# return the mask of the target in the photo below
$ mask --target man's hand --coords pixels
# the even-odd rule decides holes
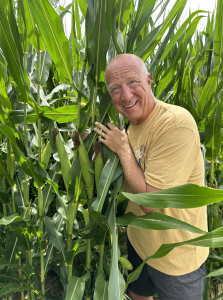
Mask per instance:
[[[108,128],[100,123],[96,122],[95,121],[95,125],[99,127],[102,131],[97,128],[94,128],[94,130],[99,136],[99,141],[106,145],[110,150],[116,153],[119,157],[120,158],[125,155],[126,151],[132,151],[128,140],[128,137],[124,130],[123,131],[119,130],[116,126],[111,123],[106,124],[110,128]]]
[[[123,168],[125,178],[127,181],[133,193],[138,194],[136,193],[141,193],[152,192],[160,190],[146,183],[144,173],[138,164],[131,147],[129,143],[128,137],[124,130],[120,131],[116,126],[110,123],[107,124],[108,128],[101,124],[97,122],[94,123],[101,129],[95,128],[94,127],[94,131],[99,134],[99,141],[106,145],[107,147],[118,155]],[[157,209],[141,206],[141,208],[145,214],[147,214],[158,211]]]

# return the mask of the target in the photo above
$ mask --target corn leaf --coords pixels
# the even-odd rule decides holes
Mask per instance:
[[[45,48],[45,46],[41,37],[38,29],[35,24],[34,18],[33,17],[27,0],[19,0],[19,6],[21,7],[24,23],[26,27],[27,33],[27,35],[33,47],[37,50],[44,50]]]
[[[213,114],[205,126],[205,140],[206,154],[206,158],[211,161],[214,162],[217,156],[220,152],[221,151],[222,139],[221,131],[222,125],[222,119],[221,108],[220,103],[218,103],[213,113]]]
[[[99,112],[98,122],[102,123],[108,111],[111,104],[111,99],[109,94],[108,91],[103,95],[103,96],[101,100],[100,99]],[[92,146],[96,136],[96,133],[94,132],[92,132],[84,141],[85,146],[88,152],[90,151],[91,146]]]
[[[0,191],[0,200],[2,203],[3,204],[9,204],[10,202],[10,198],[8,194],[4,192]]]
[[[65,250],[65,243],[63,242],[63,238],[62,234],[58,231],[55,225],[55,222],[50,218],[46,216],[44,216],[44,223],[46,227],[46,229],[49,234],[50,240],[55,247],[61,252],[63,256],[64,262],[66,261],[65,253],[64,248]]]
[[[89,279],[90,275],[88,271],[84,276],[80,277],[72,276],[69,278],[69,282],[67,288],[66,300],[81,300],[83,296],[85,287],[85,282]]]
[[[48,106],[41,106],[38,110],[40,114],[45,117],[54,121],[57,121],[58,123],[71,122],[76,122],[77,116],[77,105],[70,105],[66,106],[63,106],[55,109],[55,108]],[[14,111],[9,115],[14,118],[15,123],[19,123],[23,121],[24,119],[24,111],[22,110],[16,110],[18,111]],[[28,110],[27,113],[27,121],[31,123],[35,123],[36,122],[38,117],[34,111],[35,110]]]
[[[152,12],[156,2],[155,0],[139,0],[136,17],[134,21],[133,27],[130,34],[127,45],[127,51],[128,53],[132,53],[134,45],[135,42],[140,32],[145,24],[148,20]]]
[[[30,289],[30,288],[19,285],[21,284],[14,283],[10,283],[3,287],[0,291],[0,297],[8,294],[15,293],[19,291],[31,290]]]
[[[12,32],[10,27],[4,10],[4,6],[1,0],[0,4],[0,48],[1,48],[8,63],[12,76],[22,92],[24,97],[26,98],[26,89],[24,85],[24,83],[28,89],[28,87],[25,78],[28,75],[24,76],[23,72],[22,63],[20,60],[19,52],[17,48],[17,46],[12,35]]]
[[[206,232],[198,228],[180,220],[163,214],[158,212],[155,212],[150,214],[142,216],[136,216],[132,213],[129,213],[123,216],[118,217],[116,218],[116,222],[117,224],[125,226],[130,225],[130,226],[142,229],[158,230],[179,229],[186,230],[195,233],[203,234],[206,233]]]
[[[167,208],[167,207],[183,209],[200,207],[219,201],[223,200],[223,191],[201,186],[194,184],[187,184],[171,188],[154,192],[138,194],[133,194],[122,192],[125,197],[136,203],[147,207],[158,208]]]
[[[129,283],[134,281],[138,278],[140,274],[144,264],[151,259],[155,259],[163,257],[169,253],[170,251],[176,247],[183,245],[189,245],[205,247],[222,247],[223,243],[223,228],[219,228],[209,233],[203,235],[197,238],[182,242],[178,243],[166,244],[161,245],[161,246],[157,251],[156,253],[151,256],[147,257],[143,262],[135,271],[128,275],[126,285],[127,287]]]
[[[208,114],[213,98],[214,93],[217,87],[217,84],[219,72],[219,65],[216,65],[216,66],[212,72],[206,83],[200,98],[197,108],[197,112],[200,119],[202,119]]]
[[[222,61],[223,43],[223,18],[222,14],[223,8],[223,2],[219,0],[217,4],[217,9],[216,20],[214,36],[214,43],[215,61],[215,65],[220,65]]]
[[[113,0],[107,1],[109,0],[99,0],[99,5],[94,25],[91,36],[89,40],[90,47],[95,64],[95,71],[96,69],[95,77],[96,82],[100,81],[99,80],[101,71],[104,71],[106,67],[106,53],[109,47],[111,34],[111,13],[113,2]]]
[[[101,272],[97,277],[95,285],[94,298],[94,300],[107,300],[108,298],[108,280],[107,282],[104,278],[104,272]]]
[[[70,58],[70,51],[69,42],[64,33],[62,25],[59,16],[53,8],[48,1],[39,0],[38,2],[34,1],[28,0],[28,3],[31,9],[32,14],[37,24],[42,36],[44,40],[45,45],[50,55],[55,63],[57,67],[58,72],[62,75],[63,78],[71,84],[75,92],[78,92],[78,88],[73,84],[72,73],[72,66]]]
[[[3,160],[2,156],[1,158],[0,156],[0,174],[1,174],[5,177],[12,188],[16,185],[15,184],[13,180],[7,172],[4,165]]]
[[[11,128],[8,127],[3,125],[0,125],[0,132],[4,135],[8,137],[12,144],[13,152],[17,161],[24,171],[25,173],[34,178],[34,179],[39,187],[42,187],[43,185],[42,179],[40,175],[34,170],[34,163],[27,159],[26,158],[22,151],[18,148],[15,137],[11,129]]]
[[[219,269],[209,273],[206,277],[208,277],[219,276],[223,274],[223,268],[219,268]]]
[[[4,74],[3,70],[0,67],[0,103],[7,113],[10,113],[11,111],[11,104],[10,99],[9,99],[5,89],[5,85]]]
[[[83,16],[86,17],[87,7],[87,1],[85,0],[77,0],[81,11]]]
[[[191,21],[194,17],[194,16],[199,13],[206,12],[202,10],[198,10],[194,12],[190,14],[190,15],[184,22],[177,31],[174,35],[173,38],[167,46],[164,51],[161,57],[160,61],[163,61],[167,56],[170,51],[174,46],[180,37],[183,35],[186,28]],[[201,17],[202,19],[202,16],[200,16],[199,19],[199,21]]]
[[[117,155],[111,151],[110,154],[109,158],[107,162],[104,167],[100,177],[98,189],[97,198],[93,203],[91,206],[91,213],[96,222],[98,221],[98,218],[101,219],[101,213],[105,199],[107,195],[110,185],[115,174],[117,167],[119,163],[119,159]]]
[[[143,39],[135,48],[133,52],[133,54],[134,54],[140,57],[145,61],[155,48],[156,46],[163,36],[165,32],[168,28],[177,14],[179,18],[182,13],[186,2],[185,0],[181,0],[180,2],[177,1],[162,25],[160,25],[156,28]]]
[[[116,235],[116,222],[115,213],[116,215],[115,209],[116,211],[115,202],[113,198],[113,200],[111,210],[108,220],[109,227],[110,227],[112,237],[111,242],[112,242],[111,265],[111,269],[108,287],[108,300],[114,300],[112,299],[122,300],[123,295],[125,290],[125,282],[123,277],[118,267],[119,251]]]
[[[51,67],[52,63],[52,59],[46,49],[45,51],[42,51],[40,55],[40,83],[38,83],[38,68],[37,68],[32,76],[32,79],[35,84],[40,84],[41,86],[45,84],[49,76],[49,71]]]

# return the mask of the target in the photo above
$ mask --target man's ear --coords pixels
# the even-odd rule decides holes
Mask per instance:
[[[149,86],[150,88],[151,86],[151,81],[152,81],[150,73],[149,75],[148,73],[146,79]]]

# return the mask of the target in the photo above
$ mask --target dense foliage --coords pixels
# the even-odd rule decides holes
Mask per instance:
[[[130,225],[142,228],[161,230],[177,228],[199,233],[200,237],[183,243],[212,248],[205,268],[210,277],[206,282],[204,299],[213,298],[221,293],[223,250],[222,206],[223,194],[222,188],[223,162],[222,146],[223,56],[223,0],[218,0],[217,10],[211,15],[201,10],[191,13],[180,27],[178,23],[187,0],[177,1],[169,13],[165,15],[165,9],[169,1],[139,0],[135,6],[134,0],[75,0],[65,8],[60,6],[57,0],[0,0],[0,204],[0,297],[11,300],[14,292],[21,291],[21,300],[27,295],[28,299],[71,299],[123,300],[128,283],[136,279],[142,266],[129,276],[127,271],[131,266],[127,259],[125,226]],[[208,205],[209,233],[176,219],[157,213],[145,216],[142,221],[133,215],[124,215],[128,199],[121,192],[123,174],[118,156],[96,141],[97,136],[93,130],[95,120],[103,123],[112,122],[121,129],[126,122],[114,109],[104,81],[104,72],[107,64],[112,58],[121,53],[134,53],[144,60],[152,77],[154,95],[160,100],[184,107],[190,111],[198,125],[204,159],[206,188],[190,184],[159,192],[145,194],[148,207],[162,208],[163,203],[174,208],[189,208],[192,202],[197,206]],[[63,295],[55,297],[45,291],[45,280],[48,270],[53,270],[59,277],[64,289]],[[72,15],[71,34],[69,39],[64,35],[63,18],[68,12]],[[182,243],[162,246],[151,258],[161,257]],[[202,18],[208,19],[205,31],[197,32],[197,26]],[[140,195],[127,195],[133,202],[140,203]],[[156,10],[160,10],[156,20],[152,17]]]

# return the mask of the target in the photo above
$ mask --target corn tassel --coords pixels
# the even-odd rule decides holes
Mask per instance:
[[[71,166],[70,162],[68,158],[68,155],[65,148],[64,142],[60,133],[59,132],[59,131],[56,127],[53,131],[53,134],[54,140],[56,143],[56,145],[58,152],[61,164],[62,174],[64,181],[65,186],[68,193],[68,190],[71,178],[70,169],[71,171]]]

